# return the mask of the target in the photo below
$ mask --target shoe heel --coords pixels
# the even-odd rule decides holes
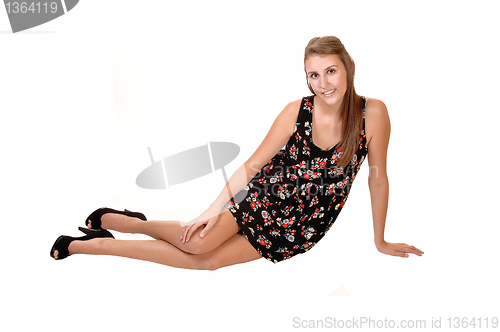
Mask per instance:
[[[96,232],[91,229],[82,227],[78,227],[78,229],[82,232],[87,235],[89,235],[96,234],[94,233]]]
[[[114,238],[114,236],[108,231],[104,229],[98,229],[98,230],[81,227],[78,227],[79,230],[85,234],[90,238],[103,237],[107,237]]]

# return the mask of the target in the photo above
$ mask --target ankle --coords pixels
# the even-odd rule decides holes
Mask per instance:
[[[101,218],[102,222],[102,228],[107,229],[114,230],[123,233],[129,233],[133,234],[135,233],[139,233],[140,226],[144,221],[138,218],[122,215],[110,213],[105,215]]]
[[[71,242],[68,248],[69,253],[70,255],[77,254],[92,254],[99,251],[99,248],[102,247],[104,241],[109,240],[109,238],[95,238],[93,239],[85,240],[83,241],[79,240],[75,240]]]
[[[110,229],[120,231],[122,231],[123,227],[130,217],[114,213],[105,213],[101,218],[101,227],[105,229]]]

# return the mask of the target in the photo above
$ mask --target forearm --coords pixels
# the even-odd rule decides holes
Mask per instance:
[[[385,242],[384,235],[386,218],[388,205],[389,189],[389,183],[386,177],[385,179],[378,179],[370,180],[369,184],[371,199],[372,215],[373,219],[374,237],[374,242],[378,249],[379,245]]]
[[[228,201],[236,194],[247,185],[250,180],[257,174],[258,170],[254,169],[245,163],[239,167],[230,178],[216,199],[212,204],[211,207],[216,209],[221,210]]]

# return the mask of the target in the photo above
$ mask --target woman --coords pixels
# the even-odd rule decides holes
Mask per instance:
[[[311,39],[305,50],[304,63],[308,86],[313,95],[292,102],[279,114],[264,140],[254,153],[232,176],[220,194],[210,207],[197,218],[183,226],[177,221],[148,221],[142,213],[101,208],[87,218],[88,229],[80,228],[87,235],[80,238],[60,236],[51,250],[51,257],[61,260],[72,254],[112,255],[149,261],[180,268],[213,270],[221,267],[250,261],[263,257],[275,263],[309,250],[323,237],[333,224],[347,199],[352,182],[367,155],[370,169],[369,182],[374,229],[375,245],[381,253],[408,258],[408,253],[420,256],[424,253],[415,247],[400,243],[389,243],[384,240],[384,230],[388,201],[389,186],[386,171],[386,157],[390,131],[390,123],[385,105],[380,100],[359,97],[354,90],[354,63],[338,38],[329,36]],[[129,233],[142,233],[150,236],[156,240],[126,241],[115,240],[107,230]]]

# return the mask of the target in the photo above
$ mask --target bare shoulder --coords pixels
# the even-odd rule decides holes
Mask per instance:
[[[380,100],[373,98],[368,98],[365,108],[365,126],[368,145],[371,142],[374,136],[387,136],[387,140],[390,133],[390,121],[388,111],[386,105]]]
[[[279,127],[280,130],[284,130],[287,132],[292,133],[294,129],[300,108],[301,104],[301,100],[296,100],[287,104],[278,116],[275,121],[275,125]]]
[[[365,108],[365,119],[366,117],[375,118],[380,118],[380,117],[389,119],[388,118],[388,113],[386,105],[380,100],[373,98],[368,98]]]
[[[286,105],[282,112],[287,117],[293,117],[294,119],[294,121],[297,117],[298,113],[299,112],[302,100],[300,99],[299,99],[291,102]]]

